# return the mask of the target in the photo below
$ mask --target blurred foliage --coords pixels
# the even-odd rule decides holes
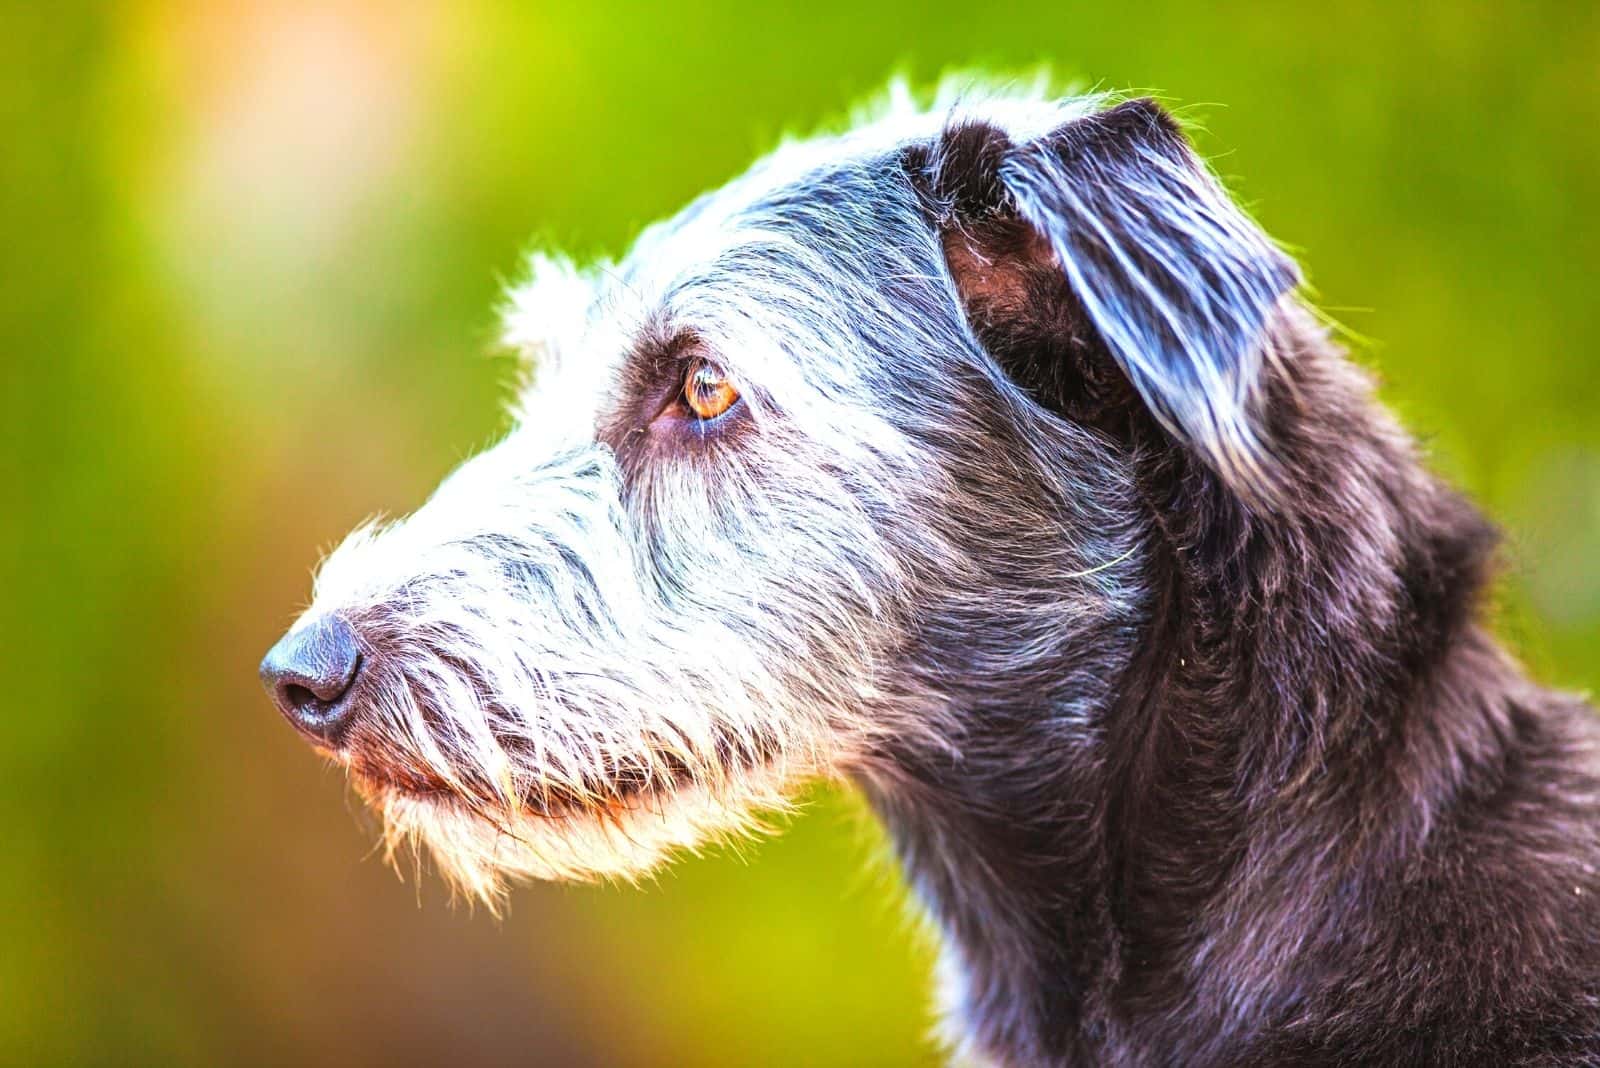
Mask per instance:
[[[929,959],[874,830],[852,800],[824,792],[783,838],[679,865],[647,889],[534,887],[518,893],[505,922],[450,905],[435,879],[397,881],[374,854],[372,821],[272,713],[254,683],[255,661],[304,600],[315,555],[370,512],[407,510],[456,462],[497,433],[509,367],[486,357],[499,291],[533,237],[584,253],[621,251],[636,228],[729,177],[782,133],[827,121],[898,69],[926,82],[950,65],[1018,69],[1042,62],[1091,86],[1158,90],[1202,127],[1201,144],[1264,223],[1306,259],[1319,299],[1353,334],[1441,468],[1467,486],[1509,528],[1511,569],[1499,609],[1502,632],[1545,679],[1581,689],[1600,680],[1600,303],[1594,295],[1600,256],[1600,9],[1589,3],[1314,6],[857,4],[556,7],[457,0],[449,4],[6,5],[0,16],[0,164],[4,281],[0,296],[0,662],[11,698],[0,741],[0,1063],[400,1063],[715,1064],[929,1063]]]

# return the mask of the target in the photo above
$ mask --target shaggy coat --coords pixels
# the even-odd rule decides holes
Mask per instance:
[[[1420,467],[1412,444],[1373,402],[1369,382],[1330,344],[1322,327],[1293,302],[1270,312],[1252,415],[1270,467],[1263,484],[1244,481],[1244,466],[1175,445],[1158,402],[1146,404],[1065,279],[999,174],[1012,149],[1003,133],[981,123],[951,129],[919,168],[977,333],[1044,406],[1113,437],[1134,461],[1140,501],[1157,539],[1143,578],[1152,596],[1135,655],[1121,672],[1092,743],[1053,720],[1050,686],[1003,695],[984,711],[957,769],[905,754],[873,794],[921,887],[959,948],[962,1024],[977,1048],[1006,1063],[1230,1065],[1600,1064],[1600,723],[1581,701],[1533,686],[1478,621],[1497,536],[1473,506]],[[1077,125],[1051,147],[1067,172],[1096,139],[1177,141],[1178,131],[1151,107],[1136,102]]]
[[[1147,101],[1011,99],[977,94],[925,110],[903,107],[846,135],[794,145],[645,235],[623,264],[587,273],[544,257],[508,312],[509,338],[537,360],[514,433],[455,474],[414,517],[355,535],[321,569],[315,602],[269,673],[281,706],[384,813],[392,842],[423,841],[460,886],[492,898],[505,876],[630,877],[707,838],[740,830],[817,775],[859,787],[889,829],[911,886],[942,932],[945,1033],[960,1055],[1004,1065],[1600,1065],[1600,724],[1584,704],[1530,683],[1479,622],[1497,539],[1479,512],[1436,478],[1296,293],[1297,269],[1226,196],[1165,113]],[[345,656],[333,687],[292,672],[308,633]]]

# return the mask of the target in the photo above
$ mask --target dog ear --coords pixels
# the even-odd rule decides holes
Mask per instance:
[[[997,127],[978,122],[952,124],[932,148],[910,153],[906,164],[940,230],[948,266],[973,330],[1013,379],[1049,408],[1088,419],[1129,385],[1167,432],[1197,451],[1218,474],[1240,491],[1265,489],[1270,462],[1251,413],[1261,371],[1265,327],[1278,299],[1300,281],[1297,269],[1235,205],[1192,151],[1175,122],[1151,100],[1136,100],[1066,123],[1043,137],[1017,145]]]

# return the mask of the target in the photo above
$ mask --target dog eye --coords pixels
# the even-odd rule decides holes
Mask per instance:
[[[683,392],[685,404],[698,420],[711,420],[727,411],[739,398],[739,394],[718,367],[706,360],[695,360],[691,365],[686,377]]]

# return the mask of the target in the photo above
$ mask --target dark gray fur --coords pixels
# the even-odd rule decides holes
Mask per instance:
[[[836,774],[859,785],[889,828],[915,891],[942,930],[949,1035],[968,1055],[1012,1065],[1600,1065],[1600,728],[1584,703],[1531,684],[1478,622],[1496,536],[1476,510],[1427,471],[1357,370],[1293,294],[1296,269],[1227,198],[1162,111],[1145,101],[1096,112],[1034,103],[1031,123],[991,117],[979,105],[903,134],[822,142],[801,167],[785,156],[646,235],[579,318],[580,343],[537,342],[567,361],[583,347],[614,357],[581,434],[540,453],[535,416],[404,525],[345,547],[328,563],[312,614],[336,613],[358,632],[365,664],[334,749],[402,833],[422,836],[471,888],[491,893],[497,871],[562,876],[629,872],[744,817],[712,818],[769,796],[773,777]],[[667,416],[689,352],[728,365],[745,399],[714,426]],[[698,808],[652,840],[651,829],[692,786]]]

